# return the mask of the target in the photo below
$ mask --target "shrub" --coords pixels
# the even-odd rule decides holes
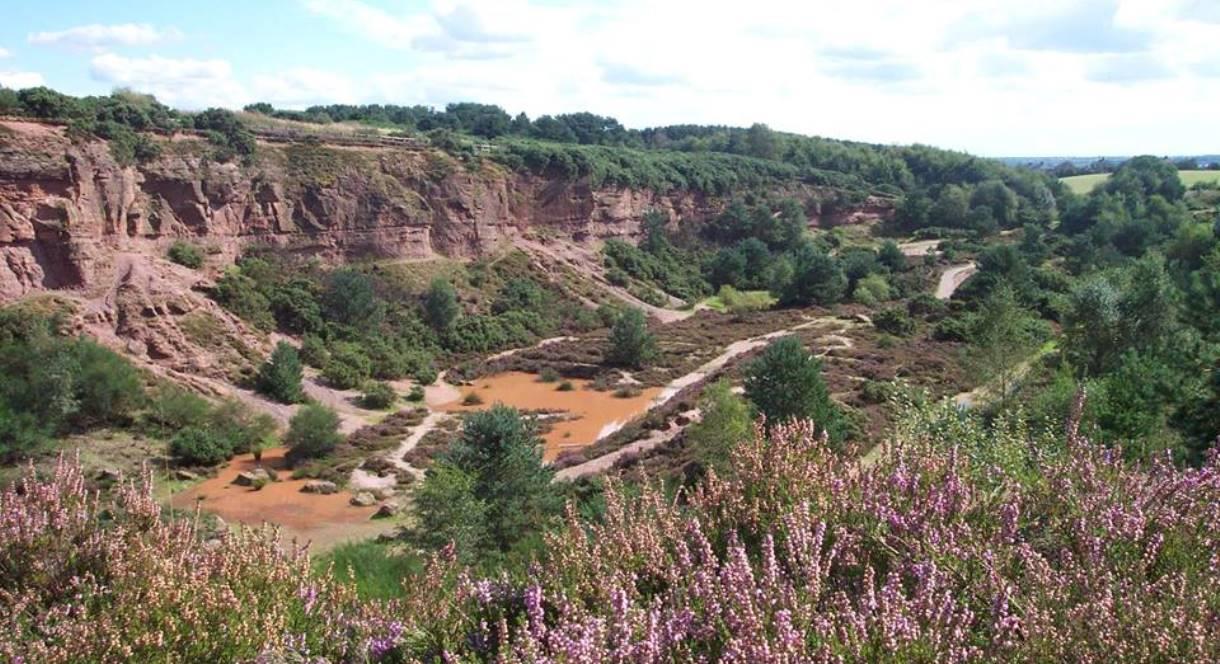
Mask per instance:
[[[796,337],[788,336],[773,342],[754,360],[746,368],[745,395],[766,418],[769,427],[794,420],[811,420],[834,440],[839,440],[843,433],[843,421],[838,408],[830,398],[829,391],[823,378],[821,361],[809,353]]]
[[[361,403],[363,407],[378,410],[387,409],[393,405],[399,396],[389,384],[382,382],[372,382],[365,387],[365,391],[361,398]]]
[[[205,399],[183,388],[167,383],[159,386],[150,399],[148,408],[143,416],[145,422],[154,433],[166,435],[188,427],[198,425],[204,422],[210,414],[211,404]]]
[[[168,250],[168,258],[173,262],[192,269],[198,269],[203,265],[204,259],[202,251],[196,246],[180,240],[174,242]]]
[[[888,282],[882,274],[870,274],[859,280],[853,293],[853,298],[858,302],[866,306],[874,306],[891,298],[891,290]]]
[[[633,398],[640,395],[641,391],[639,387],[634,385],[628,385],[617,388],[613,393],[614,398]]]
[[[360,386],[372,375],[372,363],[360,348],[354,344],[346,342],[341,342],[334,345],[331,350],[331,355],[322,371],[322,375],[327,382],[337,389],[354,389]]]
[[[873,323],[876,328],[882,331],[899,336],[909,336],[915,332],[916,324],[904,308],[892,307],[875,314],[873,318]]]
[[[215,433],[205,428],[192,426],[181,430],[170,440],[170,454],[182,463],[191,465],[212,466],[222,463],[232,457],[234,452],[230,443]]]
[[[560,381],[560,375],[553,367],[544,367],[539,374],[538,382],[549,383]]]
[[[281,403],[289,404],[298,403],[304,399],[302,386],[303,368],[296,348],[284,341],[279,341],[268,360],[260,367],[256,382],[257,391]]]
[[[416,369],[411,377],[421,385],[430,385],[436,382],[439,374],[430,359],[426,364],[422,365]]]
[[[565,392],[569,391],[573,391],[575,389],[574,384],[570,381],[564,380],[557,385],[556,390]]]
[[[322,457],[330,453],[343,439],[339,431],[340,420],[336,412],[328,407],[316,404],[308,404],[301,407],[290,421],[285,441],[290,449],[290,453],[294,459],[306,459]]]
[[[648,332],[646,319],[644,313],[638,309],[630,308],[621,314],[611,330],[609,338],[609,348],[606,353],[606,361],[613,365],[637,368],[641,368],[652,361],[656,355],[655,340],[652,334]]]
[[[424,401],[426,394],[424,388],[420,385],[413,385],[406,398],[409,402],[420,402]]]
[[[462,400],[463,405],[471,406],[476,405],[481,405],[485,402],[477,392],[470,392]]]
[[[323,339],[317,335],[307,334],[302,338],[302,342],[299,354],[301,360],[306,364],[312,367],[321,369],[326,365],[330,358],[330,354]]]

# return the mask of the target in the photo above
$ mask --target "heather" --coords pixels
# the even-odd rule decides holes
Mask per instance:
[[[76,465],[67,460],[45,481],[30,478],[0,496],[0,615],[0,654],[29,661],[214,661],[297,658],[307,661],[709,661],[1215,661],[1220,655],[1220,552],[1213,527],[1220,513],[1220,461],[1213,452],[1198,468],[1177,467],[1161,456],[1137,465],[1069,428],[1066,433],[1029,428],[1017,417],[987,424],[946,407],[910,407],[884,448],[862,462],[854,450],[837,450],[804,421],[760,428],[732,449],[726,464],[685,489],[605,483],[603,513],[592,519],[570,505],[566,525],[547,534],[545,551],[527,569],[483,576],[461,567],[447,548],[419,575],[406,579],[406,601],[356,601],[354,591],[325,572],[311,577],[301,554],[275,546],[266,532],[240,531],[203,544],[197,519],[167,519],[139,486],[126,487],[105,507],[86,491]]]

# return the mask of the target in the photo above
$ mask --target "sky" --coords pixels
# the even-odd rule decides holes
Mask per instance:
[[[0,30],[0,85],[17,88],[42,84],[72,94],[103,94],[121,86],[152,93],[167,104],[187,110],[267,101],[285,109],[332,102],[444,105],[458,100],[491,103],[532,116],[585,110],[616,117],[629,128],[685,123],[744,125],[760,122],[784,131],[880,143],[923,143],[991,156],[1193,154],[1220,153],[1217,111],[1220,107],[1220,0],[616,0],[581,2],[550,0],[211,0],[207,2],[151,2],[92,0],[6,0]]]

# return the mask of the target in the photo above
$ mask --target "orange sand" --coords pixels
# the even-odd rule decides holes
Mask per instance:
[[[286,537],[319,542],[329,542],[344,533],[354,534],[353,525],[367,526],[356,530],[386,529],[382,522],[369,522],[377,507],[353,507],[348,502],[352,494],[346,491],[328,495],[302,493],[300,489],[307,480],[292,480],[284,455],[286,448],[280,447],[263,452],[262,465],[277,471],[281,481],[269,483],[258,491],[231,483],[238,473],[258,467],[251,454],[239,455],[212,477],[174,496],[170,502],[176,509],[193,510],[197,504],[201,509],[218,515],[227,521],[255,525],[269,522],[280,526]]]
[[[537,375],[521,372],[509,372],[476,379],[473,385],[460,387],[461,396],[456,400],[439,406],[440,411],[461,412],[486,408],[498,402],[524,410],[543,409],[564,411],[568,418],[561,421],[551,421],[552,429],[545,436],[544,459],[550,461],[564,451],[581,448],[590,445],[617,425],[621,425],[648,410],[654,397],[660,393],[660,388],[644,388],[638,396],[627,398],[616,398],[612,391],[600,392],[589,387],[589,381],[574,379],[570,380],[574,387],[572,391],[557,391],[558,383],[539,383]],[[483,405],[466,406],[460,401],[473,391],[483,399]]]

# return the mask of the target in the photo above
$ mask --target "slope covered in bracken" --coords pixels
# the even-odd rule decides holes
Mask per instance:
[[[546,553],[522,575],[486,578],[439,555],[402,602],[361,602],[342,583],[305,573],[303,558],[277,547],[268,532],[247,532],[203,543],[192,520],[166,519],[143,486],[121,491],[114,505],[96,503],[70,459],[50,479],[31,478],[0,495],[0,657],[15,661],[552,661],[556,662],[767,661],[1216,661],[1220,656],[1220,551],[1214,526],[1220,516],[1220,461],[1214,453],[1197,469],[1161,463],[1133,464],[1068,427],[1066,433],[1041,433],[1001,422],[989,428],[944,406],[912,408],[875,462],[862,465],[853,451],[832,450],[807,423],[779,427],[738,444],[724,473],[676,494],[658,487],[628,492],[609,482],[604,513],[593,520],[570,512],[567,528],[550,535]]]

